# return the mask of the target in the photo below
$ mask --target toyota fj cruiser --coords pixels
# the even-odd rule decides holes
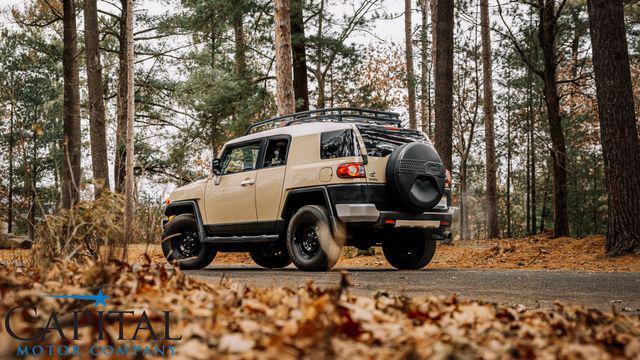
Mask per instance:
[[[301,270],[327,270],[335,265],[345,244],[362,249],[381,245],[386,259],[397,269],[418,269],[428,265],[434,254],[437,240],[449,238],[453,212],[450,206],[450,173],[444,167],[430,140],[421,132],[402,128],[398,114],[357,108],[336,108],[303,112],[262,121],[250,126],[244,135],[225,144],[219,158],[212,160],[212,173],[210,177],[176,189],[171,193],[164,210],[162,250],[168,261],[177,263],[182,269],[200,269],[210,264],[218,251],[247,251],[258,265],[269,268],[285,267],[292,262]]]

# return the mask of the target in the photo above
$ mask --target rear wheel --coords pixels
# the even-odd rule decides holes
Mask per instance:
[[[282,268],[287,266],[291,263],[291,259],[289,255],[288,251],[284,242],[277,242],[279,243],[262,245],[250,251],[251,258],[260,266],[271,269],[274,268]]]
[[[191,269],[201,269],[206,267],[212,262],[216,255],[216,251],[212,244],[202,243],[199,238],[197,224],[193,214],[181,214],[176,216],[170,221],[166,225],[163,232],[162,248],[165,258],[171,263],[176,262],[180,269],[190,270]]]
[[[385,257],[390,264],[394,267],[401,270],[413,270],[425,267],[432,259],[435,253],[436,247],[436,242],[423,232],[413,232],[408,234],[398,234],[385,241],[382,246]]]
[[[331,269],[336,263],[340,256],[342,245],[337,242],[333,234],[329,216],[325,207],[316,205],[308,205],[299,209],[290,220],[287,232],[287,240],[286,244],[291,259],[296,267],[305,271],[325,271]]]

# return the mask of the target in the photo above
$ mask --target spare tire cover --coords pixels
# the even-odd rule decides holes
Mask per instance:
[[[444,193],[445,179],[445,172],[443,164],[436,151],[425,143],[413,142],[398,147],[389,157],[386,168],[387,187],[400,206],[409,211],[420,212],[429,210],[437,205]]]

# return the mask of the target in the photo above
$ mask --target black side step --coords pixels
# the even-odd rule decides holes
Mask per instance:
[[[278,235],[259,235],[255,236],[210,236],[205,238],[205,243],[222,244],[244,244],[263,243],[274,242],[278,240]]]

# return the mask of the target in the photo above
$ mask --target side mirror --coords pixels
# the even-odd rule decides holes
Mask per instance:
[[[212,166],[211,164],[213,174],[216,175],[220,175],[221,173],[221,160],[218,158],[216,158],[212,160]]]

